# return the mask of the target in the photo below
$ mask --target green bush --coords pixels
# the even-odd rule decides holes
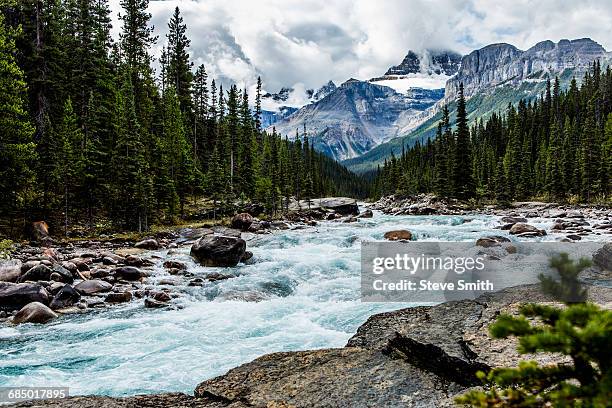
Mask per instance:
[[[478,375],[485,384],[483,390],[473,390],[455,399],[458,404],[465,404],[477,407],[576,407],[603,408],[611,406],[612,396],[612,311],[604,310],[593,304],[581,303],[562,308],[533,304],[527,304],[520,308],[521,317],[514,317],[503,313],[489,329],[493,338],[519,337],[519,353],[558,353],[568,357],[572,363],[541,366],[534,361],[522,361],[517,368],[497,368],[486,374],[480,371]],[[527,318],[536,320],[531,323]]]

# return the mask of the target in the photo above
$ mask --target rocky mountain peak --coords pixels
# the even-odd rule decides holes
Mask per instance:
[[[320,89],[315,92],[312,97],[313,101],[317,101],[322,99],[337,89],[336,85],[333,81],[329,80],[327,84],[323,85]]]
[[[609,55],[601,45],[588,38],[571,40],[563,39],[556,43],[550,40],[542,41],[525,51],[519,49],[512,45],[503,43],[492,44],[472,52],[463,58],[457,75],[449,80],[446,85],[445,100],[453,100],[457,95],[460,83],[464,83],[464,93],[468,97],[487,89],[492,89],[499,85],[517,85],[525,81],[542,81],[560,74],[567,70],[572,70],[576,77],[580,77],[591,65],[596,60],[609,59]]]
[[[407,54],[399,65],[389,68],[384,76],[400,76],[412,74],[421,73],[452,76],[458,71],[461,60],[461,55],[455,52],[447,50],[426,50],[419,54],[411,50]]]
[[[269,92],[262,95],[262,98],[267,99],[271,99],[278,102],[281,101],[287,101],[289,97],[289,96],[294,90],[293,88],[285,87],[284,87],[277,93],[271,93]]]

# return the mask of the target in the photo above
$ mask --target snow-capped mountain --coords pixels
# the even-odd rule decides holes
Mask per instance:
[[[294,137],[297,129],[301,132],[305,124],[309,136],[313,141],[315,148],[338,160],[343,160],[358,156],[367,152],[378,145],[410,131],[428,118],[422,116],[426,110],[444,97],[444,88],[446,81],[458,70],[460,55],[449,51],[431,51],[427,50],[419,54],[411,51],[399,65],[389,68],[385,75],[365,81],[350,79],[338,87],[331,81],[312,95],[311,102],[289,116],[281,119],[273,125],[278,132],[289,137]]]
[[[441,89],[445,87],[447,81],[458,72],[461,61],[461,55],[452,51],[444,50],[425,50],[419,55],[410,50],[401,63],[388,69],[384,76],[371,79],[370,81],[377,84],[390,87],[401,93],[405,93],[412,88],[437,89]]]
[[[280,134],[294,137],[297,128],[301,133],[304,126],[316,149],[338,160],[359,156],[381,143],[410,130],[414,125],[412,119],[444,96],[443,90],[415,89],[405,93],[398,93],[392,88],[365,81],[350,79],[319,101],[306,105],[290,116],[273,125]]]
[[[522,99],[528,100],[539,97],[545,90],[547,80],[553,81],[558,76],[562,88],[566,88],[574,77],[579,83],[595,60],[599,60],[603,67],[611,64],[612,53],[608,52],[598,43],[588,38],[571,40],[562,40],[556,43],[549,41],[543,41],[524,51],[510,44],[492,44],[474,51],[463,57],[456,74],[450,77],[446,83],[444,100],[438,102],[414,120],[419,125],[397,138],[379,145],[363,155],[343,162],[352,170],[359,172],[371,170],[393,153],[399,154],[404,147],[418,140],[423,141],[433,136],[441,116],[440,107],[447,104],[451,112],[451,121],[455,116],[455,102],[460,84],[464,83],[464,93],[467,98],[468,119],[485,118],[493,112],[504,112],[509,103],[516,104]],[[408,62],[405,66],[410,67],[415,65]]]
[[[262,97],[262,104],[263,108],[262,115],[262,125],[265,128],[271,126],[280,120],[286,118],[303,106],[316,102],[322,99],[326,96],[335,91],[337,87],[333,81],[330,81],[316,91],[312,89],[297,89],[290,87],[283,87],[279,92],[275,93],[266,92]]]

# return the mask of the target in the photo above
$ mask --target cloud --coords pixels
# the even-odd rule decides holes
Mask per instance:
[[[152,52],[158,56],[165,41],[167,22],[176,6],[180,7],[191,41],[190,53],[196,65],[205,64],[210,76],[226,83],[233,82],[252,90],[258,74],[262,76],[265,90],[274,92],[285,86],[297,88],[316,88],[330,80],[340,83],[351,77],[366,79],[384,73],[389,66],[399,63],[409,49],[444,48],[464,53],[491,43],[508,42],[524,50],[542,40],[552,39],[591,37],[608,49],[612,49],[612,3],[608,0],[587,0],[580,2],[573,0],[517,0],[503,4],[480,0],[320,0],[152,0],[148,8],[160,40]],[[120,9],[118,0],[109,0],[114,16]],[[119,24],[115,20],[114,35],[119,32]]]

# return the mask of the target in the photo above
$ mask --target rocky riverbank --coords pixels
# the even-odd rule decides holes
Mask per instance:
[[[588,235],[608,235],[612,240],[612,207],[604,206],[574,205],[560,205],[555,203],[535,202],[515,202],[508,208],[498,208],[494,206],[487,206],[480,208],[475,208],[464,202],[452,199],[439,198],[431,194],[422,194],[408,197],[390,196],[384,197],[369,205],[370,209],[381,211],[386,214],[397,215],[458,215],[462,216],[479,215],[489,215],[502,217],[499,229],[510,230],[510,234],[526,237],[533,237],[556,233],[558,240],[571,241],[577,241]],[[528,224],[532,220],[536,219],[543,220],[554,220],[553,225],[549,231],[538,230]],[[514,224],[518,224],[513,230]]]
[[[227,374],[203,382],[194,390],[194,396],[176,393],[118,398],[96,396],[74,397],[63,400],[20,403],[15,407],[92,407],[215,407],[365,407],[378,406],[451,407],[455,396],[478,384],[473,374],[478,370],[499,366],[512,366],[522,359],[535,359],[542,363],[558,362],[555,355],[519,355],[516,351],[516,341],[512,339],[492,339],[488,334],[487,328],[501,311],[516,313],[519,305],[527,299],[538,302],[553,302],[551,298],[542,294],[537,286],[521,286],[482,296],[474,301],[455,301],[429,307],[416,307],[375,315],[362,325],[344,348],[269,354],[231,370]],[[608,308],[612,307],[610,288],[590,287],[589,299]]]
[[[63,315],[81,313],[131,302],[142,302],[146,308],[178,307],[173,300],[182,296],[178,288],[204,285],[207,281],[211,282],[233,278],[232,274],[213,272],[198,277],[189,272],[185,263],[173,258],[181,247],[189,246],[191,256],[201,265],[208,267],[232,267],[240,263],[250,263],[253,255],[247,248],[247,241],[260,234],[269,234],[276,230],[299,229],[316,225],[317,220],[356,220],[359,209],[355,200],[348,198],[328,198],[291,203],[286,220],[261,220],[245,212],[231,218],[230,227],[220,225],[207,228],[187,228],[159,233],[137,242],[121,239],[64,241],[53,239],[45,222],[36,222],[33,227],[35,241],[19,245],[8,261],[0,261],[0,323],[46,323]]]

